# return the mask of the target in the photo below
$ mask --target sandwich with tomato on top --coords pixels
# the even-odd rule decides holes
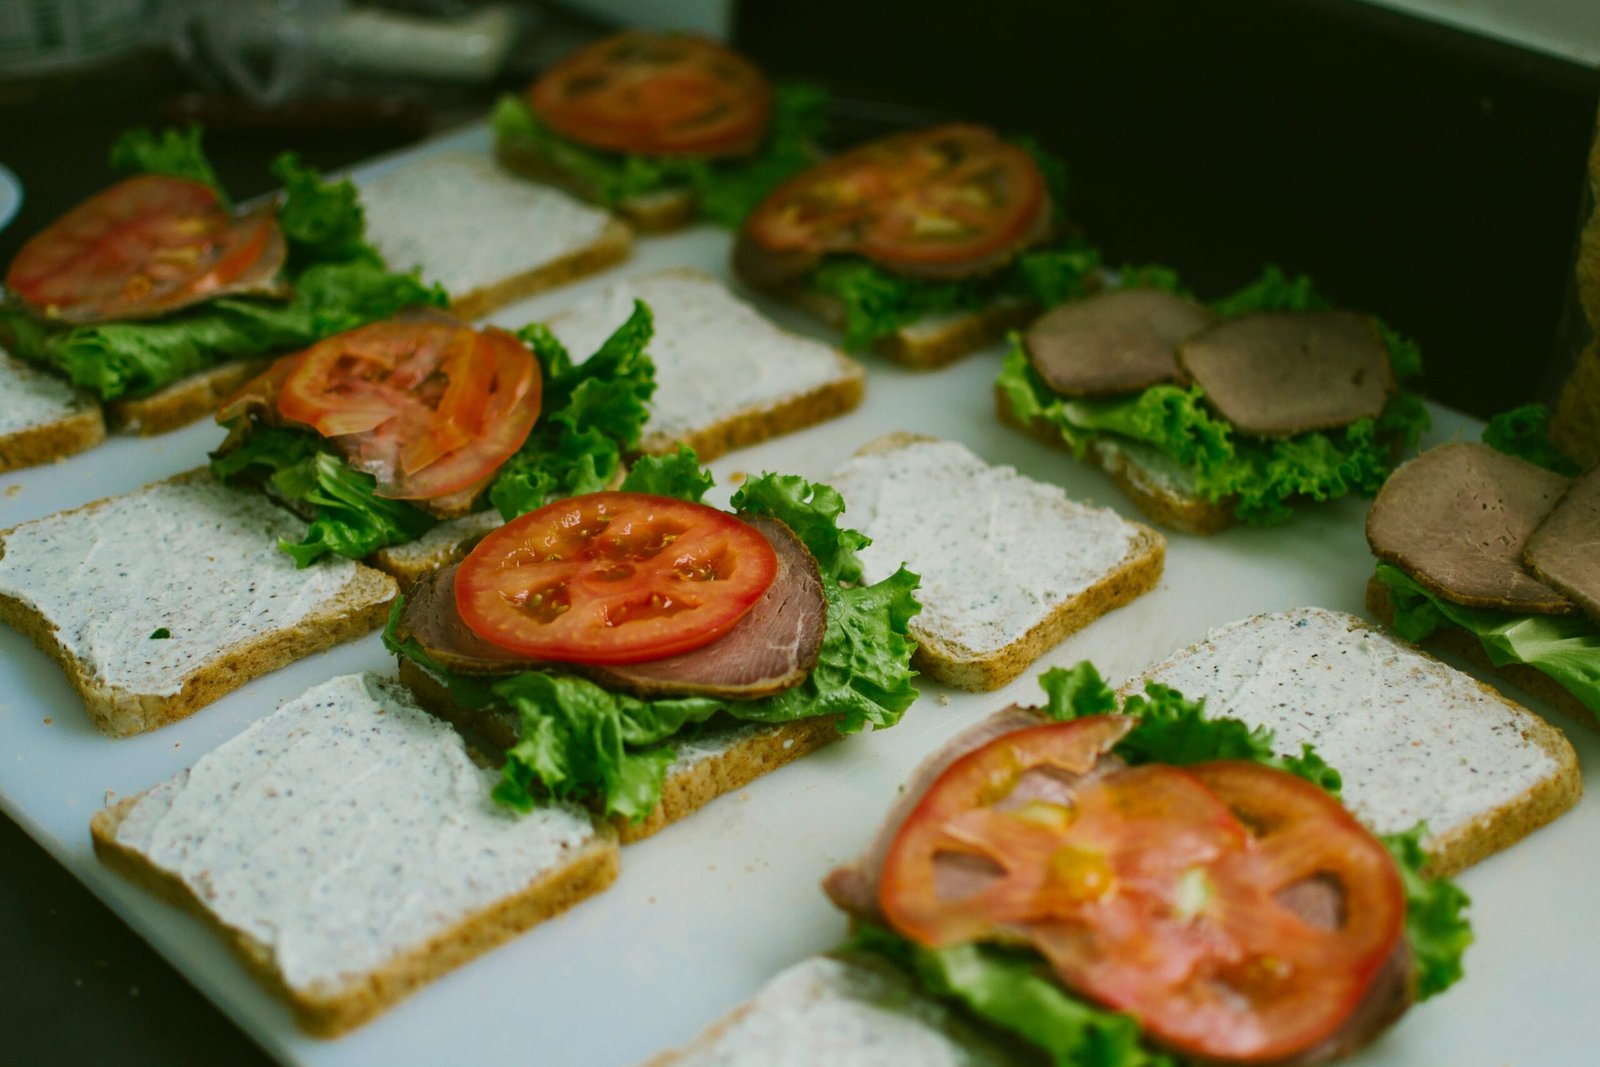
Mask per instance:
[[[533,323],[515,334],[494,326],[474,327],[435,309],[416,310],[335,336],[279,360],[226,401],[216,416],[231,432],[212,460],[212,471],[225,482],[254,484],[310,522],[303,541],[281,545],[302,567],[329,553],[355,559],[371,557],[405,586],[422,572],[458,558],[466,543],[506,519],[538,507],[552,498],[603,489],[621,476],[624,452],[636,447],[655,385],[653,366],[644,351],[653,330],[649,309],[637,302],[632,313],[586,362],[576,363],[545,326]]]
[[[902,133],[865,144],[821,163],[779,185],[743,220],[734,251],[733,266],[744,282],[791,300],[843,330],[849,349],[874,348],[915,368],[942,365],[1000,337],[1006,328],[1024,323],[1041,309],[1087,292],[1098,284],[1098,254],[1067,225],[1065,168],[1030,144],[1009,141],[981,125],[953,124]]]
[[[1270,734],[1233,719],[1205,717],[1203,706],[1160,684],[1120,702],[1088,663],[1044,674],[1045,708],[1009,707],[959,735],[921,765],[864,855],[829,875],[823,888],[857,925],[846,949],[793,968],[691,1046],[654,1064],[757,1063],[774,1044],[833,1063],[1043,1063],[1143,1067],[1178,1064],[1315,1064],[1350,1053],[1374,1039],[1410,1007],[1457,982],[1471,930],[1461,914],[1467,897],[1452,883],[1423,874],[1422,829],[1378,838],[1339,802],[1340,776],[1307,747],[1294,758],[1274,754]]]
[[[244,210],[232,205],[200,147],[198,130],[128,133],[111,150],[112,169],[131,175],[78,205],[26,243],[8,268],[0,311],[0,348],[56,373],[105,407],[113,427],[144,433],[165,432],[212,412],[216,402],[261,368],[261,358],[296,349],[407,307],[443,304],[443,292],[422,284],[414,273],[391,272],[366,240],[362,210],[352,184],[324,182],[289,153],[277,158],[272,173],[285,184],[282,196]],[[56,435],[57,452],[33,450],[30,462],[54,458],[98,438]],[[4,407],[22,402],[22,389],[7,389]]]
[[[549,67],[521,96],[502,97],[492,117],[498,159],[513,171],[564,187],[596,203],[614,209],[645,232],[672,230],[699,215],[725,226],[736,227],[753,205],[779,182],[815,161],[815,141],[825,132],[827,93],[806,84],[771,84],[757,65],[713,40],[693,34],[632,29],[592,43]]]
[[[764,773],[845,734],[892,726],[915,699],[908,622],[919,610],[916,576],[902,568],[877,583],[864,585],[858,551],[868,539],[839,523],[844,501],[830,487],[775,473],[746,479],[723,511],[702,502],[713,481],[687,448],[667,457],[643,457],[618,490],[574,496],[522,515],[489,534],[459,563],[421,579],[393,610],[384,640],[400,659],[400,676],[426,708],[450,720],[504,763],[496,797],[523,811],[553,801],[581,799],[617,822],[624,840],[637,840]]]

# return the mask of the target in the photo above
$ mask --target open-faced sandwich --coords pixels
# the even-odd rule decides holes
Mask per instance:
[[[1143,511],[1156,521],[1185,533],[1212,533],[1237,521],[1262,525],[1287,519],[1297,502],[1376,492],[1401,452],[1414,446],[1429,420],[1419,398],[1403,386],[1421,371],[1418,349],[1372,316],[1332,308],[1304,276],[1290,280],[1274,267],[1237,292],[1208,306],[1183,291],[1170,271],[1148,268],[1125,271],[1124,287],[1061,306],[1014,337],[995,387],[1000,418],[1100,464]]]
[[[699,215],[726,226],[737,226],[755,203],[778,183],[815,160],[815,141],[825,130],[826,93],[808,85],[772,85],[754,63],[709,38],[687,34],[633,29],[587,45],[547,69],[521,97],[502,97],[493,116],[497,156],[507,166],[520,173],[563,186],[592,201],[615,210],[644,231],[671,230]]]
[[[867,539],[838,523],[843,506],[837,492],[795,476],[767,474],[745,480],[726,512],[700,503],[712,481],[687,449],[667,458],[644,457],[617,491],[574,496],[520,516],[484,538],[459,564],[426,576],[396,607],[384,637],[401,659],[400,675],[427,707],[455,722],[505,759],[498,796],[524,810],[549,799],[582,798],[618,820],[626,840],[643,836],[727,791],[844,733],[893,725],[915,698],[907,624],[918,609],[915,576],[904,570],[865,586],[857,553]]]
[[[287,153],[272,168],[285,187],[283,195],[245,210],[232,205],[200,149],[198,128],[186,133],[135,131],[121,138],[111,153],[112,169],[132,175],[83,202],[27,242],[6,271],[6,301],[0,305],[0,345],[21,358],[50,368],[105,405],[112,426],[144,433],[164,432],[210,413],[218,400],[259,369],[259,358],[298,348],[413,305],[441,304],[444,295],[408,274],[393,273],[366,240],[362,209],[349,182],[327,183]],[[60,452],[28,450],[35,462],[93,443],[94,433],[54,433]],[[7,388],[0,410],[21,393]]]
[[[1270,735],[1234,720],[1206,718],[1201,705],[1160,684],[1120,702],[1085,663],[1043,675],[1047,707],[1010,707],[962,733],[921,765],[862,858],[829,874],[824,889],[856,922],[856,938],[843,952],[779,977],[790,997],[762,996],[662,1064],[764,1063],[756,1033],[771,1047],[815,1050],[815,1063],[1045,1063],[1145,1067],[1174,1064],[1311,1064],[1346,1054],[1371,1041],[1418,1000],[1434,996],[1458,980],[1471,931],[1460,915],[1467,898],[1453,884],[1421,874],[1420,829],[1378,838],[1339,803],[1340,776],[1308,748],[1288,759],[1273,752]]]
[[[223,481],[257,484],[310,522],[302,541],[282,546],[303,566],[328,552],[359,560],[388,549],[375,560],[403,582],[459,556],[463,546],[499,522],[564,496],[606,488],[621,476],[623,452],[637,445],[654,385],[654,368],[644,350],[653,332],[649,309],[638,303],[589,359],[576,364],[547,328],[535,323],[514,334],[496,327],[473,327],[436,310],[415,311],[337,335],[276,362],[224,404],[217,417],[232,428],[211,467]]]
[[[1438,645],[1492,669],[1593,729],[1600,723],[1600,467],[1584,473],[1542,439],[1545,414],[1520,410],[1491,423],[1484,439],[1533,457],[1533,462],[1486,444],[1456,443],[1429,450],[1396,470],[1380,491],[1367,518],[1367,539],[1379,563],[1367,591],[1367,606],[1406,640]]]
[[[1098,255],[1065,223],[1065,170],[1031,146],[1007,141],[988,128],[974,125],[946,125],[893,135],[855,148],[802,172],[776,188],[746,217],[735,246],[734,267],[743,281],[796,302],[843,329],[848,348],[874,347],[909,365],[926,368],[946,363],[1000,336],[1006,328],[1095,284]]]

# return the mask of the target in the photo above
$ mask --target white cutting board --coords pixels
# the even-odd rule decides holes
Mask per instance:
[[[1008,703],[1038,699],[1033,670],[1000,692],[974,696],[929,683],[899,726],[880,735],[853,737],[766,777],[623,853],[623,874],[612,888],[431,985],[365,1027],[337,1041],[318,1041],[298,1032],[286,1007],[262,990],[200,922],[103,870],[91,852],[87,823],[109,792],[126,796],[168,777],[292,696],[338,673],[394,669],[376,636],[318,655],[254,682],[179,724],[136,738],[112,741],[96,733],[61,673],[18,633],[0,626],[0,806],[280,1061],[312,1067],[461,1063],[631,1064],[687,1040],[783,967],[841,942],[846,923],[816,887],[827,870],[862,847],[916,761],[965,724]],[[1591,1015],[1600,990],[1600,923],[1591,914],[1600,868],[1600,802],[1587,797],[1574,813],[1463,874],[1479,939],[1468,955],[1466,981],[1413,1013],[1352,1063],[1371,1065],[1561,1065],[1594,1062]],[[1225,623],[1255,613],[1311,604],[1361,613],[1364,586],[1373,566],[1362,535],[1364,500],[1305,508],[1290,524],[1267,530],[1235,529],[1212,538],[1170,537],[1165,576],[1156,590],[1090,626],[1045,656],[1037,670],[1090,657],[1114,683]],[[782,470],[820,479],[866,441],[887,431],[908,430],[961,440],[986,459],[1065,486],[1072,495],[1139,517],[1102,474],[995,422],[991,387],[1001,352],[991,348],[939,371],[917,374],[871,356],[866,401],[850,416],[725,457],[712,465],[726,493],[732,473]],[[160,438],[118,438],[57,465],[0,476],[0,528],[200,466],[222,433],[204,423]],[[640,239],[632,259],[604,274],[498,312],[491,320],[510,327],[540,318],[628,273],[692,264],[727,278],[728,237],[701,227],[675,236]],[[1477,436],[1479,424],[1436,407],[1432,442]],[[402,160],[446,148],[488,149],[487,132],[478,127],[400,155]],[[1568,729],[1587,772],[1600,765],[1600,736]],[[782,323],[824,338],[827,332],[789,309],[763,304]],[[395,156],[357,174],[394,165]]]

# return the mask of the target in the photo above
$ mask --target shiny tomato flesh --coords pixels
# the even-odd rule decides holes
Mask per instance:
[[[765,78],[753,64],[710,39],[688,35],[632,31],[601,40],[561,60],[537,80],[527,94],[528,103],[541,120],[565,137],[604,150],[645,155],[697,155],[711,157],[749,153],[759,144],[771,117],[771,90]]]
[[[526,440],[540,412],[542,381],[538,361],[513,335],[492,326],[479,330],[441,317],[437,320],[377,322],[327,339],[277,365],[263,377],[280,379],[275,405],[283,419],[307,426],[330,438],[351,465],[378,478],[377,494],[388,498],[430,501],[482,486]]]
[[[6,287],[45,316],[76,323],[156,316],[217,296],[249,275],[265,285],[281,266],[286,248],[271,207],[240,216],[229,214],[212,188],[196,181],[160,175],[145,175],[125,180],[82,203],[33,238],[20,251],[7,273]]]
[[[769,251],[857,252],[882,263],[912,269],[986,260],[1024,242],[1047,215],[1050,207],[1043,177],[1028,153],[981,127],[947,126],[887,138],[850,151],[790,179],[765,199],[746,222],[746,232]]]
[[[894,929],[929,947],[989,939],[1027,943],[1047,959],[1066,987],[1108,1007],[1132,1013],[1155,1040],[1191,1056],[1274,1063],[1326,1040],[1350,1016],[1403,935],[1404,895],[1388,852],[1327,793],[1295,776],[1252,763],[1218,762],[1182,769],[1161,765],[1114,769],[1084,779],[1083,753],[1105,750],[1126,731],[1125,719],[1102,717],[1099,736],[1087,734],[1094,717],[1014,732],[962,758],[931,786],[890,847],[879,902]],[[1320,920],[1290,906],[1290,896],[1310,889],[1328,904]],[[1056,776],[1049,800],[1019,800],[1041,773]]]
[[[726,512],[686,501],[640,493],[602,492],[562,500],[518,517],[487,536],[463,561],[456,574],[456,604],[462,620],[481,638],[531,659],[573,663],[622,664],[659,659],[700,648],[725,634],[757,603],[776,577],[778,564],[772,545],[755,529]]]

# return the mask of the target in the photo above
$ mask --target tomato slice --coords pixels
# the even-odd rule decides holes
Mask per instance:
[[[1395,867],[1383,847],[1323,790],[1292,775],[1249,763],[1220,762],[1188,768],[1148,765],[1084,777],[1084,754],[1108,747],[1126,731],[1126,719],[1103,717],[1033,728],[1009,734],[955,762],[932,786],[891,844],[880,889],[880,906],[895,930],[930,947],[986,939],[1030,944],[1046,958],[1065,986],[1109,1007],[1134,1014],[1153,1039],[1192,1056],[1272,1063],[1318,1045],[1348,1020],[1402,936],[1404,896]],[[1030,776],[1052,775],[1059,784],[1065,771],[1070,784],[1048,800],[1019,799]]]
[[[514,519],[486,537],[460,565],[456,578],[456,607],[470,629],[493,644],[535,660],[618,665],[659,659],[700,648],[725,634],[755,605],[777,576],[777,557],[770,543],[756,530],[728,513],[686,501],[640,493],[602,492],[559,501]]]
[[[281,268],[287,249],[272,206],[239,216],[228,213],[212,188],[199,182],[161,175],[145,175],[125,180],[82,203],[34,237],[20,251],[6,276],[6,287],[46,317],[73,323],[153,317],[242,288],[266,288]]]
[[[855,252],[910,273],[944,273],[963,265],[987,266],[994,257],[1013,252],[1048,221],[1049,202],[1044,178],[1028,153],[983,127],[951,125],[891,137],[859,147],[794,177],[776,189],[751,214],[744,231],[769,252]]]
[[[493,326],[478,330],[441,316],[437,319],[379,322],[334,336],[278,364],[263,377],[278,380],[276,407],[283,419],[309,426],[333,441],[352,466],[377,476],[377,495],[396,499],[434,500],[482,487],[527,438],[540,412],[542,381],[537,360],[514,336]]]
[[[695,155],[712,157],[745,154],[757,147],[771,118],[771,88],[757,66],[711,39],[691,35],[630,31],[597,42],[563,59],[542,75],[527,92],[528,103],[541,120],[565,137],[600,149],[645,155]]]

